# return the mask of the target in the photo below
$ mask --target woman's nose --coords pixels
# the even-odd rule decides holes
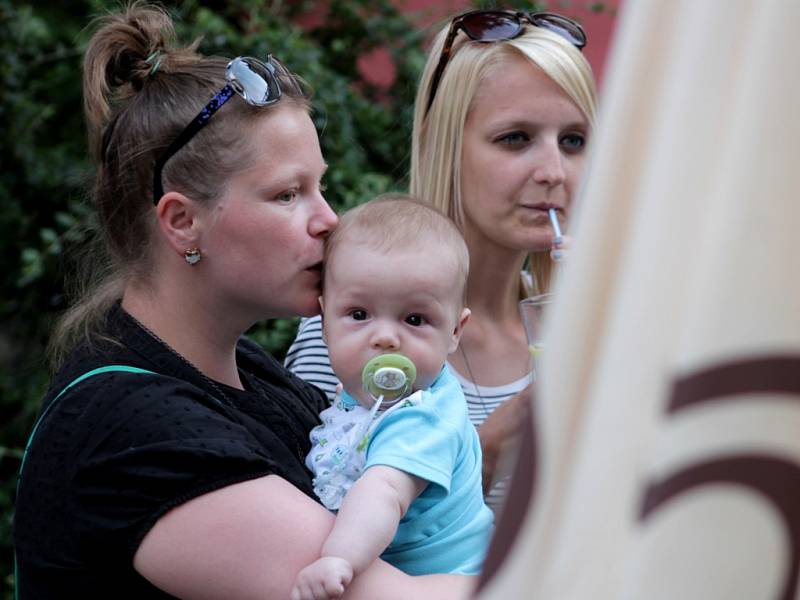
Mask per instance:
[[[551,187],[559,185],[565,181],[564,158],[558,144],[558,140],[548,140],[536,148],[536,153],[534,160],[533,178],[537,183]]]
[[[309,221],[309,233],[314,237],[324,237],[331,233],[338,223],[338,217],[324,198],[320,195],[314,208],[314,211]]]

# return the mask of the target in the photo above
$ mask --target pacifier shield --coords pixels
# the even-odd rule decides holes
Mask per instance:
[[[387,400],[395,400],[407,394],[411,389],[416,377],[416,369],[412,361],[404,355],[398,354],[386,354],[375,357],[367,362],[362,372],[362,386],[375,398],[382,396]]]

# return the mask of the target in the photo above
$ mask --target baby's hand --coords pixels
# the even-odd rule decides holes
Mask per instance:
[[[330,556],[332,557],[323,557],[306,567],[298,575],[291,593],[291,600],[326,600],[339,598],[343,594],[346,587],[353,580],[353,569],[349,562],[342,558]]]
[[[552,245],[550,254],[551,258],[554,262],[560,262],[564,261],[570,250],[572,243],[572,238],[566,235],[562,235],[559,242]]]

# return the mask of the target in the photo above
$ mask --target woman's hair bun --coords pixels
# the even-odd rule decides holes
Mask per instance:
[[[185,48],[175,47],[175,29],[170,16],[161,6],[137,0],[119,12],[98,17],[94,23],[96,30],[87,48],[84,59],[83,96],[90,146],[95,153],[101,150],[102,133],[117,111],[128,100],[159,75],[169,72],[172,66],[180,66],[197,61],[197,41]]]
[[[165,72],[169,66],[171,51],[185,54],[185,50],[173,50],[175,34],[173,23],[168,13],[159,6],[136,1],[126,7],[122,12],[99,17],[96,21],[97,32],[93,35],[85,54],[84,65],[84,105],[90,132],[98,132],[108,123],[112,110],[112,105],[140,91],[157,72]]]

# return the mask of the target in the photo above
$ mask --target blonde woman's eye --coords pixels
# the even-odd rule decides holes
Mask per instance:
[[[515,131],[503,135],[498,138],[497,141],[499,144],[512,146],[526,143],[530,141],[530,137],[526,133],[522,131]]]
[[[560,143],[561,145],[566,151],[574,153],[581,151],[584,147],[586,143],[585,135],[580,134],[570,134],[562,136]]]

